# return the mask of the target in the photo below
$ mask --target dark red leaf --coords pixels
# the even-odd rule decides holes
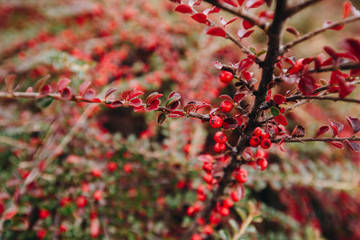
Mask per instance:
[[[130,100],[140,95],[144,94],[145,93],[139,90],[135,89],[128,95],[128,100]]]
[[[330,142],[331,141],[327,142],[338,148],[343,149],[344,149],[344,145],[340,142],[336,141],[332,141]]]
[[[239,92],[235,94],[234,97],[234,101],[239,104],[241,100],[242,101],[244,99],[245,95],[244,93],[239,93]]]
[[[349,124],[353,130],[354,134],[360,131],[360,119],[356,117],[347,116],[346,118]]]
[[[265,0],[265,1],[269,8],[271,6],[272,2],[272,0]]]
[[[123,102],[119,100],[116,100],[111,103],[111,107],[115,108],[123,106]]]
[[[274,95],[273,99],[275,103],[279,105],[285,103],[286,103],[286,98],[283,96],[279,94],[275,94],[277,95]]]
[[[57,86],[57,90],[58,92],[62,92],[64,88],[68,86],[71,82],[72,81],[68,78],[64,77],[65,78],[62,78],[58,81]]]
[[[167,115],[171,118],[179,118],[184,116],[185,115],[184,112],[178,110],[174,110],[176,111],[173,111]]]
[[[160,105],[161,101],[157,98],[155,99],[152,101],[151,101],[150,105],[147,105],[146,109],[144,110],[149,111],[157,110],[159,105]]]
[[[48,74],[46,75],[40,79],[39,79],[35,85],[35,90],[38,91],[45,85],[47,80],[50,78],[50,74]]]
[[[337,122],[333,122],[329,120],[328,120],[332,129],[333,133],[333,136],[336,136],[343,130],[344,126],[343,124]]]
[[[168,107],[172,104],[180,100],[181,99],[181,95],[180,94],[176,92],[171,92],[173,93],[170,93],[168,100],[165,105],[167,107]]]
[[[217,27],[219,26],[215,27],[212,27],[207,30],[206,33],[210,35],[224,37],[226,36],[226,34],[225,30],[221,27]]]
[[[180,105],[181,104],[180,101],[175,101],[177,102],[173,102],[173,103],[168,105],[167,108],[172,109],[170,110],[174,110],[177,109]]]
[[[291,135],[293,137],[304,137],[305,135],[305,130],[302,126],[298,125],[294,128],[294,129]]]
[[[45,85],[41,88],[40,93],[42,95],[47,95],[51,93],[52,91],[52,87],[48,84]]]
[[[324,47],[324,51],[334,59],[336,60],[338,57],[338,56],[335,50],[330,47],[326,46]]]
[[[226,118],[223,122],[223,126],[221,126],[225,129],[233,129],[237,127],[238,125],[237,120],[234,118]]]
[[[224,94],[222,95],[221,95],[218,97],[222,100],[227,101],[233,103],[234,103],[233,99],[228,95]]]
[[[325,133],[329,130],[329,127],[327,126],[323,126],[319,128],[316,133],[314,137],[316,138],[317,137]]]
[[[83,98],[86,100],[91,101],[95,98],[96,94],[95,90],[93,89],[87,89],[83,95]]]
[[[116,88],[112,87],[108,89],[105,94],[105,99],[106,99],[113,93],[117,90]]]
[[[79,93],[81,97],[89,87],[90,87],[91,83],[90,81],[85,81],[84,84],[83,82],[79,88]]]
[[[193,110],[194,110],[197,104],[195,101],[193,101],[188,103],[184,106],[183,110],[187,113],[188,113]]]
[[[65,100],[70,100],[72,96],[70,88],[68,86],[64,88],[61,93],[61,98]]]
[[[129,103],[130,106],[137,107],[141,105],[142,104],[142,100],[138,98],[134,98],[130,100]]]
[[[316,87],[315,83],[315,79],[308,75],[304,75],[300,80],[298,84],[299,91],[305,95],[310,95],[314,93]]]
[[[287,29],[286,27],[286,31],[296,36],[297,38],[299,35],[299,34],[298,30],[293,27],[288,27]]]
[[[164,112],[160,112],[157,117],[157,124],[160,125],[166,120],[166,114]]]
[[[284,126],[287,126],[288,124],[287,120],[286,119],[283,115],[280,114],[280,115],[274,117],[274,120],[278,123]]]
[[[351,142],[347,140],[346,141],[346,142],[351,149],[355,152],[359,152],[360,150],[360,144],[359,144],[356,142]]]
[[[193,11],[191,7],[189,5],[185,4],[181,4],[177,6],[174,11],[176,11],[182,13],[193,13]]]
[[[191,16],[195,21],[196,21],[200,23],[206,24],[207,22],[207,16],[205,14],[201,13],[197,13]]]
[[[347,52],[347,53],[351,54],[356,57],[359,62],[360,60],[360,43],[359,41],[355,39],[349,39],[351,38],[347,39],[346,39],[340,42],[340,47],[346,50]]]
[[[142,112],[146,111],[144,106],[142,105],[139,106],[134,108],[133,111],[136,112]]]

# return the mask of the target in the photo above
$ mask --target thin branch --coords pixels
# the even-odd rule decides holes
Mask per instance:
[[[254,15],[249,13],[241,8],[237,8],[232,6],[228,4],[224,4],[223,2],[219,2],[218,0],[204,0],[207,2],[228,12],[233,14],[234,15],[246,20],[247,21],[257,26],[265,31],[267,31],[268,27],[269,27],[269,23],[262,23],[257,16]]]
[[[335,101],[339,101],[355,103],[360,103],[360,99],[356,99],[344,98],[337,97],[321,96],[309,96],[299,95],[295,95],[287,98],[286,97],[287,101],[293,101],[301,99],[309,99],[324,100]]]
[[[333,23],[323,27],[317,29],[302,36],[295,40],[284,45],[281,51],[281,53],[283,53],[287,51],[291,48],[298,44],[303,42],[325,31],[337,26],[352,22],[359,20],[360,20],[360,14],[359,16],[355,16],[349,17],[339,21]]]
[[[352,63],[347,63],[335,66],[329,66],[316,69],[312,69],[307,72],[311,73],[315,73],[326,72],[338,70],[349,70],[353,69],[360,68],[360,62],[350,62]]]
[[[341,137],[343,138],[337,137],[319,138],[284,138],[284,142],[314,142],[318,141],[319,142],[328,142],[337,141],[341,142],[352,141],[360,141],[360,137],[354,136],[350,137]],[[283,139],[275,139],[271,142],[278,143]]]
[[[299,12],[307,7],[312,5],[318,2],[323,1],[321,0],[308,0],[297,4],[290,7],[289,8],[287,12],[286,13],[288,17],[290,17]]]

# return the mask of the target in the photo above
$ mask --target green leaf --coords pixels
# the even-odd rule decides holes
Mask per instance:
[[[254,47],[250,47],[249,50],[254,54],[256,54],[256,49]]]
[[[276,107],[271,107],[271,111],[272,115],[277,116],[280,114],[279,108],[278,110]]]
[[[42,109],[47,107],[50,106],[54,99],[53,97],[47,96],[48,97],[41,98],[36,101],[36,105],[40,108]]]
[[[256,55],[257,57],[258,55],[258,57],[267,52],[265,49],[263,49],[259,51]]]

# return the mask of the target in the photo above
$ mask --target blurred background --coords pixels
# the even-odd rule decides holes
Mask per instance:
[[[161,127],[156,124],[156,113],[134,113],[130,107],[113,109],[95,104],[64,102],[49,103],[25,99],[0,100],[0,214],[3,220],[3,239],[178,239],[194,219],[186,215],[186,209],[197,201],[197,188],[203,184],[201,163],[195,159],[201,153],[212,153],[214,129],[196,119],[167,119]],[[205,26],[194,21],[190,16],[174,12],[175,4],[169,1],[141,0],[134,1],[118,0],[0,0],[0,87],[4,92],[6,75],[15,74],[17,91],[25,91],[48,73],[54,86],[58,80],[66,77],[72,80],[70,87],[76,91],[83,82],[90,81],[101,97],[109,87],[116,87],[119,93],[132,87],[144,91],[146,95],[155,91],[163,93],[165,98],[173,91],[180,92],[182,104],[195,100],[218,105],[220,93],[233,94],[236,90],[232,85],[225,86],[218,80],[219,70],[214,67],[215,61],[236,63],[245,56],[229,41],[204,34]],[[325,143],[306,143],[302,144],[286,144],[284,153],[275,147],[270,150],[269,167],[263,173],[248,166],[249,180],[245,187],[244,198],[233,207],[229,216],[223,219],[208,239],[232,239],[253,207],[262,213],[247,229],[244,239],[360,239],[359,154],[346,149],[341,150]],[[289,123],[288,131],[301,124],[307,130],[308,136],[313,136],[319,127],[328,124],[328,119],[343,123],[345,127],[340,136],[351,136],[352,131],[346,122],[345,116],[359,117],[360,106],[335,102],[312,102],[287,115]],[[341,19],[343,1],[328,0],[307,9],[291,19],[287,25],[297,28],[301,35],[322,26],[326,20],[335,21]],[[337,43],[347,37],[359,37],[360,24],[355,22],[348,25],[341,31],[329,31],[295,47],[288,54],[297,58],[316,57],[326,45],[338,50]],[[243,40],[244,44],[260,50],[266,47],[266,38],[257,28],[251,37]],[[216,22],[221,15],[228,19],[233,18],[222,12],[211,16]],[[236,32],[241,20],[229,25],[229,30]],[[292,41],[296,37],[285,32],[284,42]],[[253,65],[252,70],[257,78],[261,74]],[[329,74],[318,74],[319,78],[329,79]],[[350,96],[358,98],[360,91],[356,90]],[[10,215],[4,216],[5,209],[12,209]],[[290,86],[281,86],[278,90],[283,91]],[[265,6],[256,11],[268,10]],[[359,1],[353,1],[354,6],[359,5]],[[200,8],[210,7],[204,3]]]

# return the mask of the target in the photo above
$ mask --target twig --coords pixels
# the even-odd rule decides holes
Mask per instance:
[[[354,136],[350,137],[341,137],[343,138],[337,137],[319,138],[284,138],[284,142],[317,142],[315,141],[324,142],[328,142],[337,141],[341,142],[352,141],[360,141],[360,137]],[[275,139],[271,142],[277,143],[281,141],[283,139]]]
[[[338,70],[349,70],[353,69],[360,68],[360,62],[357,62],[353,63],[347,63],[335,66],[332,66],[324,67],[316,69],[312,69],[307,72],[311,73],[315,73],[326,72]]]
[[[309,1],[305,1],[292,6],[288,8],[288,11],[286,13],[288,17],[290,17],[304,9],[309,6],[311,6],[311,5],[321,1],[323,0],[307,0]]]
[[[359,20],[360,20],[360,14],[359,16],[355,16],[349,17],[339,21],[333,23],[323,27],[317,29],[304,35],[293,41],[288,43],[286,45],[285,44],[281,50],[281,54],[282,54],[287,51],[291,48],[298,44],[303,42],[331,28],[341,25]]]
[[[356,103],[360,103],[360,99],[356,99],[344,98],[337,97],[321,96],[310,96],[298,95],[294,95],[296,96],[292,96],[285,99],[288,101],[293,101],[301,99],[312,99],[321,100],[338,101],[349,102]]]

